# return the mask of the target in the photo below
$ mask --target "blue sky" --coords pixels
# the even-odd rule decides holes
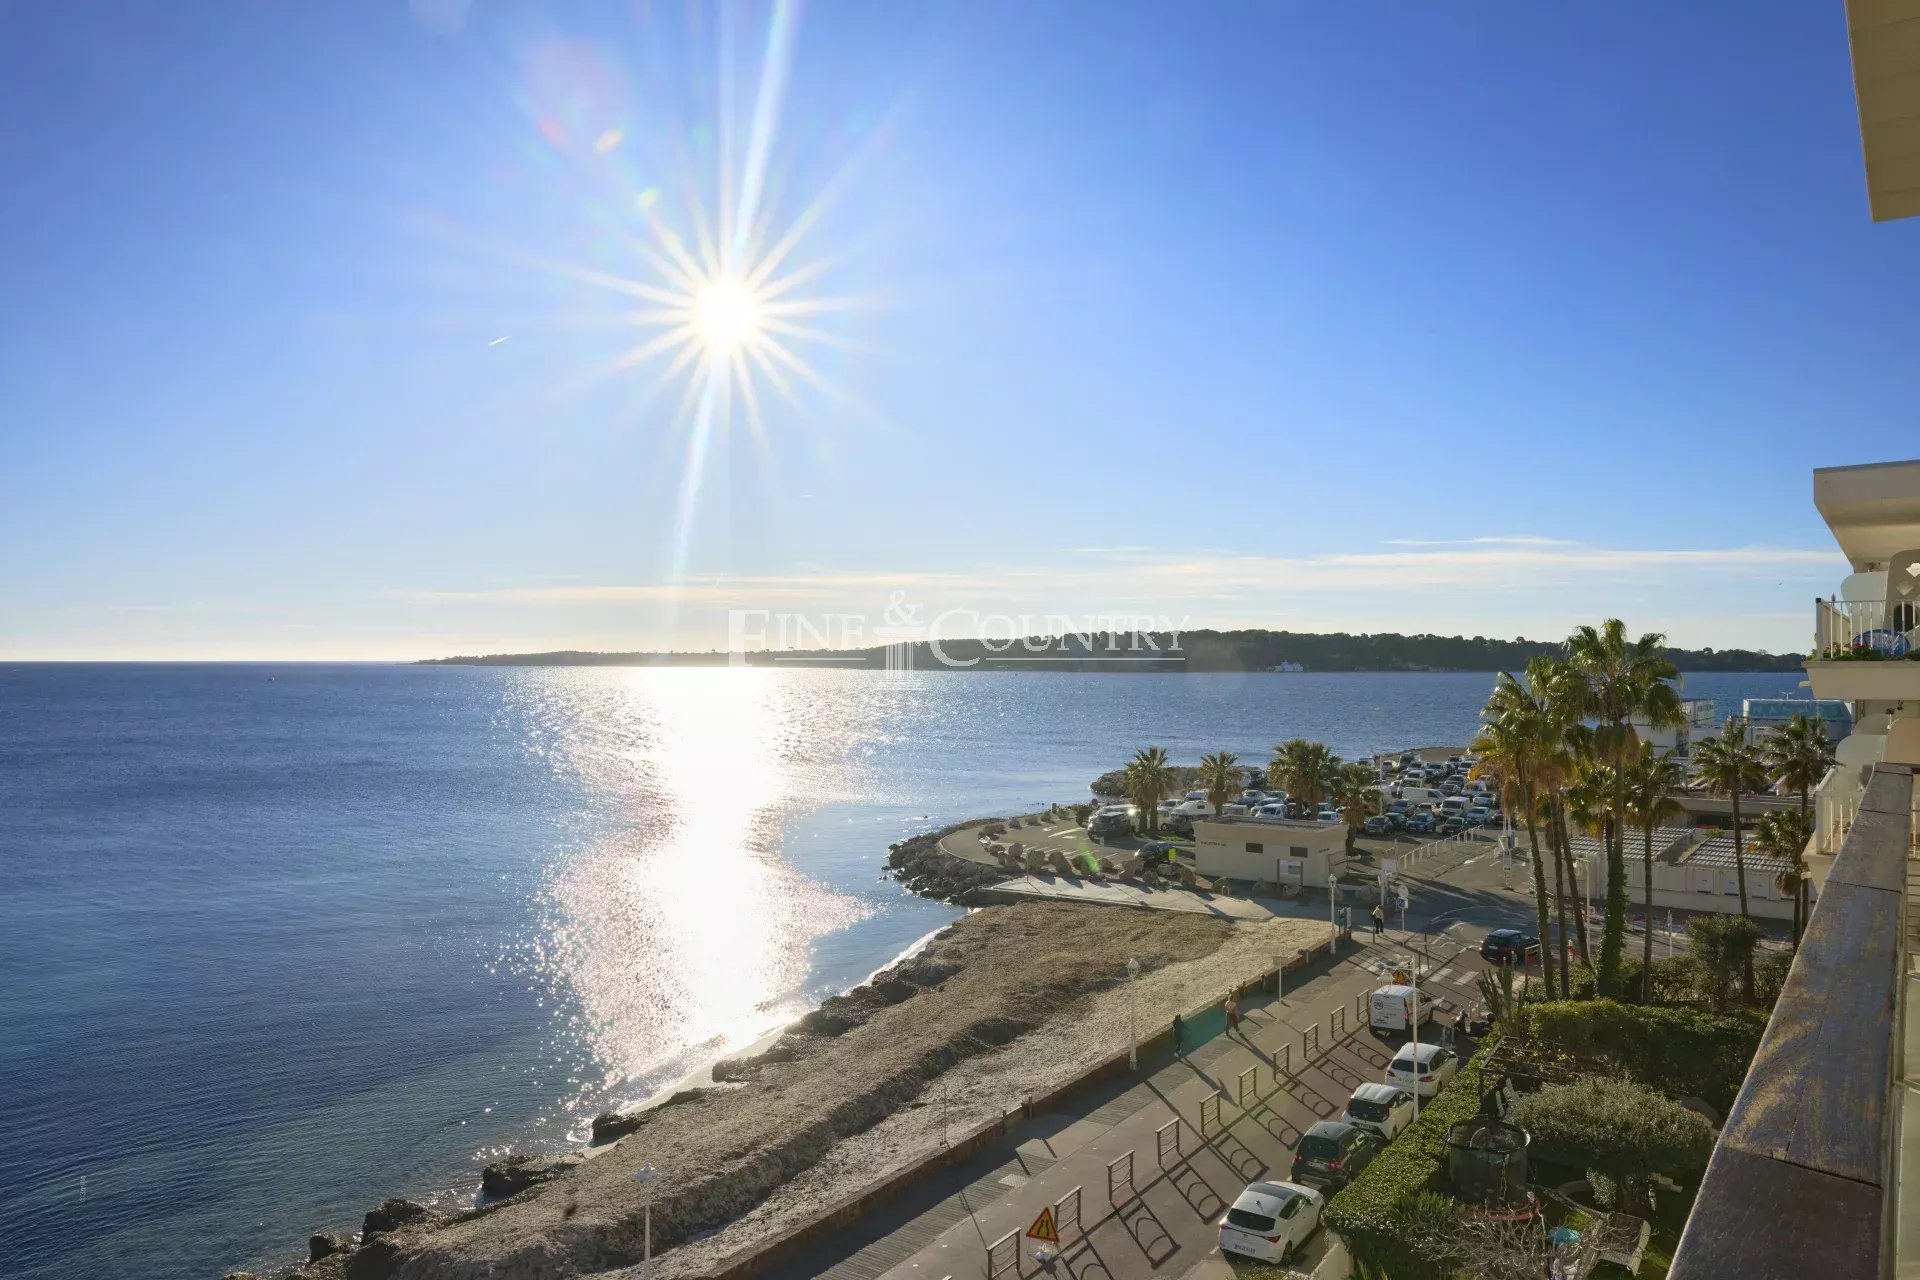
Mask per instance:
[[[894,593],[924,613],[1160,617],[1200,624],[1544,636],[1609,612],[1691,644],[1805,648],[1812,597],[1846,572],[1810,501],[1810,468],[1912,456],[1920,388],[1920,222],[1869,222],[1840,5],[825,4],[721,10],[662,3],[169,3],[6,6],[0,20],[0,243],[7,287],[0,346],[0,658],[402,657],[535,648],[724,645],[729,609],[880,614]],[[669,328],[676,234],[701,270],[696,213],[728,208],[752,224],[720,274],[748,274],[797,221],[800,233],[767,278],[799,275],[764,312],[786,354],[703,397],[705,348],[630,356]]]

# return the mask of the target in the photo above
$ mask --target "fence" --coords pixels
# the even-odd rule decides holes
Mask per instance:
[[[1109,1199],[1110,1203],[1119,1204],[1125,1199],[1130,1199],[1137,1194],[1133,1186],[1134,1170],[1133,1152],[1129,1151],[1107,1164]],[[1122,1198],[1118,1193],[1123,1186],[1128,1194]]]
[[[1320,1029],[1317,1022],[1301,1033],[1303,1060],[1310,1060],[1312,1054],[1320,1048]]]
[[[1248,1067],[1239,1074],[1237,1088],[1237,1103],[1243,1109],[1247,1109],[1258,1100],[1257,1064]]]
[[[1169,1155],[1171,1154],[1174,1163],[1178,1163],[1180,1156],[1180,1119],[1177,1117],[1156,1129],[1156,1152],[1158,1166],[1162,1169],[1169,1167]]]
[[[1075,1186],[1055,1203],[1055,1219],[1057,1231],[1064,1240],[1071,1231],[1080,1232],[1082,1224],[1081,1212],[1082,1186]]]
[[[1223,1127],[1220,1120],[1220,1108],[1221,1094],[1216,1090],[1201,1102],[1199,1114],[1199,1131],[1204,1140]]]
[[[987,1274],[990,1280],[1011,1270],[1017,1272],[1021,1256],[1020,1231],[1016,1229],[993,1241],[988,1250],[987,1263]]]

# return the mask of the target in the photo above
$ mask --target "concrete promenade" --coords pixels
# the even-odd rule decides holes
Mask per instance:
[[[1298,1133],[1317,1119],[1338,1114],[1355,1084],[1379,1079],[1397,1041],[1376,1040],[1365,1027],[1364,996],[1379,984],[1378,962],[1407,954],[1406,938],[1391,931],[1378,943],[1358,946],[1276,1001],[1270,993],[1245,999],[1239,1034],[1226,1033],[1216,1012],[1209,1025],[1188,1026],[1188,1053],[1143,1062],[1141,1073],[1078,1093],[1058,1108],[1012,1126],[1001,1145],[951,1169],[903,1204],[888,1206],[819,1241],[794,1271],[842,1280],[952,1280],[1045,1275],[1083,1280],[1142,1280],[1181,1275],[1214,1256],[1218,1218],[1248,1181],[1286,1175]],[[1450,1009],[1476,1000],[1473,983],[1482,966],[1463,929],[1458,937],[1436,936],[1431,944],[1433,987]],[[1047,1206],[1059,1217],[1062,1241],[1050,1271],[1037,1265],[1025,1230]],[[1321,1230],[1296,1265],[1308,1272],[1323,1257],[1333,1238]]]

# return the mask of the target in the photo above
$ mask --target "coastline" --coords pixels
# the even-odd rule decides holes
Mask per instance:
[[[594,1143],[576,1151],[495,1161],[482,1177],[499,1190],[458,1211],[391,1199],[368,1213],[358,1240],[319,1232],[304,1276],[314,1280],[421,1275],[506,1277],[616,1269],[638,1260],[631,1173],[643,1160],[669,1172],[653,1210],[654,1276],[690,1278],[728,1273],[773,1241],[801,1239],[841,1205],[878,1193],[946,1149],[949,1137],[1003,1119],[1022,1096],[1055,1091],[1104,1068],[1125,1036],[1126,998],[1116,989],[1127,956],[1138,954],[1149,966],[1138,993],[1149,1006],[1179,1011],[1205,1003],[1322,934],[1321,922],[1284,919],[1247,926],[1209,917],[1078,904],[1028,903],[976,910],[924,935],[861,983],[665,1087],[637,1107],[596,1117]],[[961,823],[897,843],[889,862],[904,885],[922,853]]]

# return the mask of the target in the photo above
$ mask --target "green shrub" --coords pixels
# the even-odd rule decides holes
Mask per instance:
[[[1385,1148],[1354,1181],[1331,1198],[1323,1222],[1345,1240],[1361,1273],[1401,1280],[1444,1280],[1451,1270],[1444,1258],[1437,1258],[1419,1243],[1432,1238],[1425,1228],[1433,1206],[1418,1195],[1434,1189],[1447,1164],[1446,1132],[1452,1125],[1475,1115],[1479,1109],[1479,1069],[1498,1042],[1498,1034],[1489,1037],[1442,1092],[1422,1107],[1420,1118]]]
[[[1723,1113],[1730,1107],[1751,1062],[1767,1022],[1766,1014],[1749,1009],[1721,1015],[1693,1009],[1624,1005],[1610,1000],[1543,1002],[1530,1007],[1530,1042],[1583,1059],[1600,1059],[1631,1078],[1671,1098],[1700,1097]]]
[[[1655,1172],[1690,1182],[1704,1170],[1715,1139],[1707,1120],[1647,1087],[1628,1080],[1593,1078],[1549,1087],[1518,1101],[1509,1119],[1532,1135],[1534,1149],[1549,1160],[1594,1170],[1620,1185],[1622,1196],[1629,1205],[1646,1206],[1648,1178]]]

